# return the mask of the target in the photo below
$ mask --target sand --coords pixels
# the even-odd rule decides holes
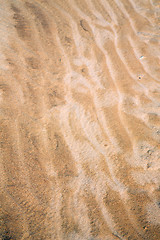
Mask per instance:
[[[0,141],[1,145],[0,164],[1,207],[0,212],[0,239],[25,240],[141,240],[160,240],[160,59],[160,2],[156,0],[7,0],[0,0]]]

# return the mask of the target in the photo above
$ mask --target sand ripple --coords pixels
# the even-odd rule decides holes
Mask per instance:
[[[71,240],[111,240],[115,239],[132,240],[146,239],[151,240],[158,240],[160,236],[160,98],[160,55],[159,40],[160,36],[159,23],[160,6],[157,0],[132,0],[42,0],[0,0],[0,75],[0,118],[1,160],[0,164],[1,178],[1,194],[0,239]]]

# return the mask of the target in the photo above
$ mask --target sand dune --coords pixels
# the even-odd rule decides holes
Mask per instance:
[[[160,2],[155,0],[14,0],[0,0],[0,121],[1,146],[0,177],[1,188],[0,239],[47,240],[114,240],[118,239],[129,240],[158,240],[160,236],[160,107],[160,47],[159,43],[160,35]]]

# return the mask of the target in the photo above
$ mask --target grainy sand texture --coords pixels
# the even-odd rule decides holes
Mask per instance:
[[[0,180],[0,240],[147,240],[160,240],[160,0],[0,0]]]

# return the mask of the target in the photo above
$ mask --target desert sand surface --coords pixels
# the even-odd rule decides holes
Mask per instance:
[[[1,146],[0,159],[0,240],[6,240],[156,240],[160,239],[160,43],[160,0],[0,0],[0,142]]]

